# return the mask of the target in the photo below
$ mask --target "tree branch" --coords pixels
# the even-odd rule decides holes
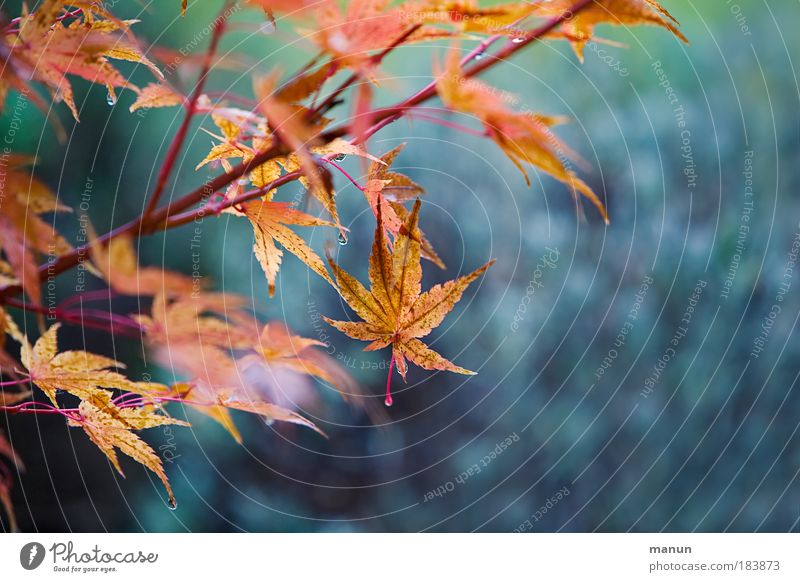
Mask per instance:
[[[159,173],[154,191],[149,198],[142,216],[142,222],[144,223],[156,207],[169,179],[178,156],[186,139],[191,122],[195,114],[198,100],[202,94],[210,71],[212,61],[216,53],[227,23],[225,15],[230,2],[226,0],[216,20],[209,47],[207,51],[201,72],[195,88],[186,108],[186,114],[178,130],[171,143]]]
[[[218,176],[166,206],[154,209],[149,216],[141,216],[99,237],[97,241],[103,243],[122,234],[150,234],[185,224],[209,212],[203,207],[189,212],[185,211],[224,188],[260,165],[276,157],[289,153],[282,144],[277,143],[268,149],[255,155],[251,160],[239,164],[230,171]],[[571,8],[527,34],[521,42],[510,42],[494,54],[476,62],[463,72],[465,78],[473,77],[492,67],[545,36],[560,25],[591,4],[595,0],[577,0]],[[406,112],[436,95],[436,81],[434,80],[415,94],[394,105],[378,109],[373,112],[374,123],[365,136],[369,137],[387,125],[402,117]],[[75,267],[90,250],[88,244],[77,248],[47,264],[39,267],[40,280]],[[238,199],[226,202],[222,208],[234,205],[259,196],[262,192],[288,183],[301,177],[301,172],[294,172],[280,177],[263,189],[249,192]],[[483,42],[466,56],[462,62],[468,62],[502,37],[498,35]],[[348,127],[344,125],[322,133],[321,138],[326,142],[347,135]],[[0,298],[4,303],[10,297],[21,292],[19,284],[0,289]]]

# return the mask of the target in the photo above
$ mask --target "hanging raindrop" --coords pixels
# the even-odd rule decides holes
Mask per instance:
[[[347,244],[348,243],[348,239],[347,238],[343,232],[340,232],[338,236],[338,243],[343,246]]]
[[[170,499],[168,502],[168,503],[170,510],[175,511],[177,508],[177,501],[174,499]]]
[[[335,162],[341,162],[345,160],[346,158],[346,154],[341,153],[336,155],[331,159]]]
[[[513,37],[511,40],[511,42],[515,44],[519,44],[525,41],[525,37],[524,36],[520,36],[518,37]]]
[[[111,91],[108,91],[106,101],[109,106],[113,106],[117,103],[117,98],[115,94]]]
[[[479,52],[474,56],[474,60],[478,61],[483,59],[485,57],[485,53],[483,52]]]

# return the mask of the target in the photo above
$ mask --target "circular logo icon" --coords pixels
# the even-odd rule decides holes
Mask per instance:
[[[30,542],[23,546],[20,552],[20,562],[23,568],[27,570],[33,570],[41,565],[45,557],[46,552],[44,546],[37,542]]]

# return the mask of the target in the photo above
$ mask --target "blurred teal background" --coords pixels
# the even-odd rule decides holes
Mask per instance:
[[[796,336],[800,282],[790,253],[800,230],[797,57],[800,53],[798,2],[664,0],[692,44],[684,45],[663,29],[598,29],[599,35],[625,45],[589,45],[582,65],[566,43],[553,41],[532,47],[483,78],[520,96],[519,106],[574,119],[557,132],[587,163],[572,166],[606,200],[612,222],[606,227],[588,203],[580,216],[565,186],[539,175],[531,188],[494,144],[419,120],[396,122],[370,142],[374,154],[408,143],[396,166],[426,188],[421,225],[447,264],[446,272],[424,264],[427,285],[466,273],[492,257],[499,261],[429,338],[435,350],[480,374],[470,378],[413,369],[405,386],[397,377],[389,424],[379,429],[320,386],[323,428],[331,438],[242,418],[246,444],[240,448],[219,427],[190,413],[194,429],[145,435],[163,454],[180,506],[169,512],[159,483],[142,468],[127,462],[127,480],[120,480],[84,436],[53,419],[13,418],[7,424],[29,469],[14,495],[22,529],[46,531],[689,531],[796,531],[800,520],[799,347]],[[37,154],[39,174],[74,206],[91,180],[91,217],[99,231],[137,216],[180,117],[176,109],[130,115],[131,92],[109,108],[104,89],[75,82],[83,119],[74,127],[64,106],[55,110],[70,135],[62,144],[29,104],[14,148]],[[218,289],[246,294],[264,319],[283,319],[296,331],[316,338],[315,312],[340,318],[349,314],[329,286],[289,255],[282,268],[276,298],[268,300],[263,273],[251,254],[252,230],[242,219],[226,217],[203,222],[201,268]],[[241,56],[245,69],[292,71],[312,55],[282,21],[273,35],[258,32],[260,15],[242,9],[222,47]],[[198,42],[221,2],[199,2],[180,20],[176,0],[141,11],[137,2],[114,7],[121,16],[142,18],[137,34],[175,50]],[[364,277],[374,221],[359,191],[338,178],[341,220],[353,230],[349,245],[336,246],[335,234],[319,229],[307,235],[318,252],[331,243],[339,262]],[[393,102],[429,81],[432,59],[447,47],[441,42],[399,49],[384,65],[379,102]],[[388,353],[361,352],[362,345],[326,328],[333,352],[376,398],[382,398]],[[190,226],[141,242],[141,262],[191,272]],[[193,171],[212,143],[197,123],[167,195],[178,197],[218,170]],[[141,362],[141,345],[70,327],[65,343]],[[210,89],[250,95],[250,71],[219,71],[211,79]],[[2,123],[9,127],[16,97],[11,94]],[[303,193],[290,184],[279,195],[287,201]],[[364,168],[349,158],[344,167],[359,177]],[[75,219],[63,218],[61,229],[74,233]],[[134,78],[144,83],[147,71],[134,70]]]

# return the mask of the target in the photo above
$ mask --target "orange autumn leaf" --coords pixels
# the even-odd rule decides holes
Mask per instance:
[[[123,295],[140,296],[153,296],[164,293],[170,296],[191,294],[197,286],[191,277],[156,267],[140,267],[134,249],[132,236],[126,234],[112,238],[105,246],[98,242],[91,228],[88,228],[90,235],[92,262],[99,273],[114,291]]]
[[[238,377],[238,372],[229,354],[230,350],[247,349],[252,345],[257,334],[251,329],[246,328],[238,311],[246,304],[244,298],[233,294],[215,293],[199,293],[183,298],[169,298],[160,294],[154,298],[150,315],[133,315],[134,319],[143,327],[146,342],[157,362],[174,374],[188,378],[173,385],[172,389],[187,405],[217,421],[240,443],[241,437],[226,409],[216,404],[218,391],[231,389]],[[143,395],[152,396],[147,390]]]
[[[10,335],[13,339],[22,344],[24,336],[13,319],[4,308],[0,307],[0,371],[5,376],[15,379],[19,377],[17,361],[6,351],[6,334]],[[3,399],[8,397],[11,393],[0,392],[0,405],[4,406],[8,405]]]
[[[156,354],[156,358],[175,373],[187,377],[173,386],[173,391],[180,396],[182,402],[219,423],[241,444],[242,438],[230,414],[230,409],[254,413],[270,420],[286,421],[311,427],[319,432],[311,421],[266,397],[260,385],[266,380],[285,381],[280,390],[288,391],[304,377],[316,377],[329,383],[347,398],[358,393],[351,378],[325,354],[315,349],[321,343],[292,335],[283,325],[265,325],[260,337],[254,339],[252,348],[235,350],[247,354],[235,361],[229,351],[218,347],[188,342],[166,346]]]
[[[255,239],[253,250],[267,278],[270,296],[274,295],[275,285],[283,254],[277,243],[305,263],[308,267],[333,285],[332,280],[320,258],[302,238],[286,225],[305,226],[335,226],[333,222],[326,221],[294,209],[290,203],[262,201],[253,201],[241,205],[241,213],[250,220],[253,227]]]
[[[620,26],[653,25],[667,29],[684,42],[689,42],[678,28],[678,22],[657,0],[596,0],[560,25],[564,34],[571,42],[576,53],[582,60],[584,46],[593,37],[595,25],[608,24]],[[555,18],[562,14],[574,4],[573,0],[553,0],[549,2],[536,4],[536,15]]]
[[[270,422],[276,421],[285,422],[296,424],[310,428],[321,435],[327,438],[327,435],[311,421],[300,415],[275,404],[258,400],[243,400],[236,396],[226,397],[224,396],[219,399],[219,405],[229,409],[233,409],[258,415]]]
[[[8,166],[0,190],[0,248],[12,270],[16,274],[23,289],[33,303],[38,305],[42,302],[37,259],[37,254],[58,256],[71,250],[71,246],[56,231],[54,227],[38,215],[71,210],[67,207],[62,205],[48,187],[23,167],[31,162],[23,156],[11,156],[7,159]]]
[[[94,83],[105,85],[109,94],[109,101],[116,101],[116,89],[131,86],[125,77],[114,67],[109,59],[137,62],[147,66],[159,79],[163,75],[152,62],[146,58],[134,43],[128,29],[129,22],[116,19],[99,7],[85,8],[67,25],[57,17],[72,3],[67,0],[43,0],[32,13],[24,12],[17,32],[6,40],[10,46],[9,64],[18,76],[25,78],[23,71],[30,71],[28,76],[45,85],[50,91],[56,101],[66,103],[77,121],[79,117],[70,80],[67,75],[77,76]]]
[[[321,90],[325,82],[336,72],[337,68],[335,63],[320,66],[311,71],[293,78],[288,82],[280,86],[276,94],[276,98],[285,103],[298,103],[310,97]]]
[[[78,408],[78,416],[69,418],[70,426],[82,428],[89,438],[106,456],[121,476],[125,477],[117,455],[117,449],[157,475],[164,485],[168,493],[170,507],[176,507],[175,498],[160,458],[152,448],[133,431],[167,425],[190,426],[186,422],[156,413],[152,407],[119,407],[111,399],[109,393],[96,393],[82,400]]]
[[[474,116],[483,123],[487,134],[519,169],[530,185],[530,181],[524,166],[529,163],[568,185],[574,193],[579,192],[594,204],[607,224],[609,219],[605,207],[593,190],[570,169],[566,167],[560,156],[572,155],[571,151],[555,136],[550,127],[564,120],[560,118],[517,112],[509,108],[500,92],[477,80],[464,77],[461,68],[458,49],[454,47],[448,52],[446,68],[436,67],[437,91],[444,104],[451,109]]]
[[[507,3],[491,6],[480,6],[476,0],[429,0],[425,1],[405,3],[403,7],[407,15],[408,20],[438,26],[450,26],[464,33],[497,34],[515,34],[519,30],[516,26],[528,16],[536,12],[537,5],[528,1]]]
[[[139,109],[161,108],[175,106],[182,104],[184,100],[184,97],[165,84],[157,83],[150,83],[142,89],[137,91],[137,97],[134,103],[130,106],[129,111],[134,112]]]
[[[337,66],[350,68],[363,71],[370,77],[373,66],[371,59],[372,53],[385,48],[404,35],[414,23],[409,21],[402,6],[392,6],[390,0],[360,0],[348,3],[343,10],[336,2],[326,2],[314,12],[316,30],[306,33],[310,40],[332,57]],[[407,42],[424,37],[425,31],[419,30]]]
[[[61,390],[83,399],[90,398],[113,388],[135,391],[139,389],[138,385],[118,372],[112,371],[111,368],[125,368],[124,364],[107,357],[83,351],[72,351],[58,352],[57,334],[60,324],[52,325],[32,346],[27,339],[23,340],[21,351],[21,362],[29,374],[31,381],[46,394],[53,404],[57,406],[56,394]]]
[[[245,298],[234,294],[198,292],[184,297],[168,297],[161,293],[155,296],[151,308],[151,315],[137,314],[131,317],[142,326],[148,344],[168,347],[189,344],[195,349],[199,346],[212,346],[224,349],[240,349],[249,347],[252,343],[254,334],[251,330],[244,329],[235,321],[230,320],[236,317],[236,310],[247,304]]]
[[[266,368],[277,377],[284,377],[279,374],[283,371],[291,372],[290,377],[300,375],[310,376],[327,383],[335,389],[347,400],[360,395],[359,387],[345,370],[323,350],[327,345],[317,340],[306,338],[293,334],[284,323],[269,323],[264,326],[254,347],[255,355],[245,357],[240,361],[246,365],[256,363]]]
[[[372,163],[369,169],[367,181],[363,192],[377,219],[379,203],[383,202],[382,209],[382,222],[387,232],[394,238],[398,236],[402,227],[408,216],[408,211],[400,202],[415,198],[419,195],[424,193],[424,189],[406,176],[389,170],[395,159],[405,147],[404,143],[397,146]],[[445,265],[433,248],[425,235],[420,230],[421,255],[441,268],[445,270]]]
[[[369,266],[370,290],[366,289],[360,282],[329,259],[341,296],[363,321],[359,322],[348,322],[325,319],[332,326],[354,339],[371,342],[364,350],[376,350],[392,345],[392,362],[405,380],[408,360],[424,369],[450,371],[463,374],[474,374],[452,363],[420,341],[439,325],[460,299],[467,287],[491,266],[493,260],[468,275],[421,292],[420,237],[418,218],[420,204],[418,200],[395,241],[393,252],[389,250],[382,220],[382,204],[378,204],[378,218]],[[392,401],[389,384],[387,383],[386,405],[391,405]]]

